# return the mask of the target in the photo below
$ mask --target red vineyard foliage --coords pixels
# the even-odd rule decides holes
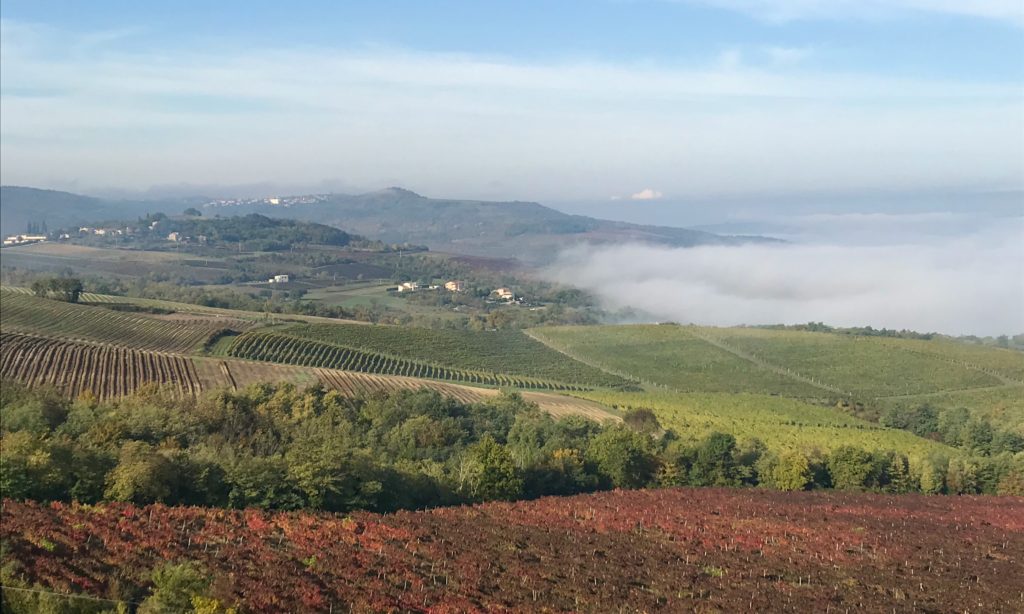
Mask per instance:
[[[154,567],[166,561],[196,560],[214,576],[213,596],[246,612],[352,612],[407,611],[436,613],[486,611],[807,611],[826,612],[899,611],[1020,612],[1024,603],[1024,499],[1011,497],[941,497],[835,493],[781,493],[761,490],[671,489],[630,491],[380,515],[359,512],[350,516],[115,504],[93,506],[3,501],[1,538],[22,579],[58,591],[110,597],[115,584],[126,579],[145,586]]]

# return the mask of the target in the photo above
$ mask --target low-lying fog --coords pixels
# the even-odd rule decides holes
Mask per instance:
[[[651,319],[711,325],[724,325],[823,322],[836,326],[869,326],[954,334],[998,335],[1024,332],[1024,216],[977,216],[939,211],[901,214],[869,213],[809,214],[731,224],[734,229],[753,229],[788,240],[783,244],[749,244],[737,247],[670,248],[640,244],[607,247],[581,246],[566,250],[546,272],[547,277],[591,291],[611,310],[631,308]]]

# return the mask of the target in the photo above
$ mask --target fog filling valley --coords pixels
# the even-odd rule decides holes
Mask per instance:
[[[545,273],[548,278],[593,292],[608,310],[634,309],[640,319],[720,326],[805,323],[818,320],[834,326],[869,326],[951,334],[998,335],[1024,332],[1024,217],[990,219],[990,223],[956,236],[909,232],[878,245],[879,233],[864,233],[862,243],[835,239],[842,232],[808,235],[786,243],[752,243],[734,247],[716,246],[674,248],[641,244],[610,246],[578,246],[565,250]],[[892,232],[892,220],[879,219]]]

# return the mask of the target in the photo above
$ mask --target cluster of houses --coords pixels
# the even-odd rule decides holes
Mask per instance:
[[[196,241],[201,244],[205,244],[208,239],[206,235],[200,235],[194,238],[190,236],[186,236],[179,232],[172,232],[167,235],[167,240],[172,242],[187,243],[191,243]]]
[[[3,239],[3,245],[6,246],[22,245],[40,242],[47,240],[48,236],[40,234],[22,234],[18,235],[12,235]]]
[[[415,292],[421,290],[434,290],[442,286],[434,285],[424,285],[413,281],[400,283],[396,288],[397,292]],[[517,300],[515,294],[510,288],[505,287],[501,287],[491,291],[491,296],[503,301],[512,302]],[[443,288],[449,292],[458,293],[465,292],[468,288],[466,282],[459,280],[452,280],[444,283]]]
[[[290,207],[294,205],[311,204],[326,201],[330,195],[326,194],[316,194],[310,195],[279,197],[242,198],[228,199],[219,199],[206,202],[201,206],[204,208],[210,208],[253,205],[265,205],[286,207]]]

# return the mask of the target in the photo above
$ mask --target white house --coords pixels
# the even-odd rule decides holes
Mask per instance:
[[[172,232],[167,235],[167,240],[176,242],[180,241],[182,237],[181,233],[177,232]]]
[[[274,275],[274,276],[268,280],[268,283],[289,283],[289,275],[287,274]]]
[[[412,292],[418,290],[421,286],[416,282],[404,282],[398,285],[398,292]]]

